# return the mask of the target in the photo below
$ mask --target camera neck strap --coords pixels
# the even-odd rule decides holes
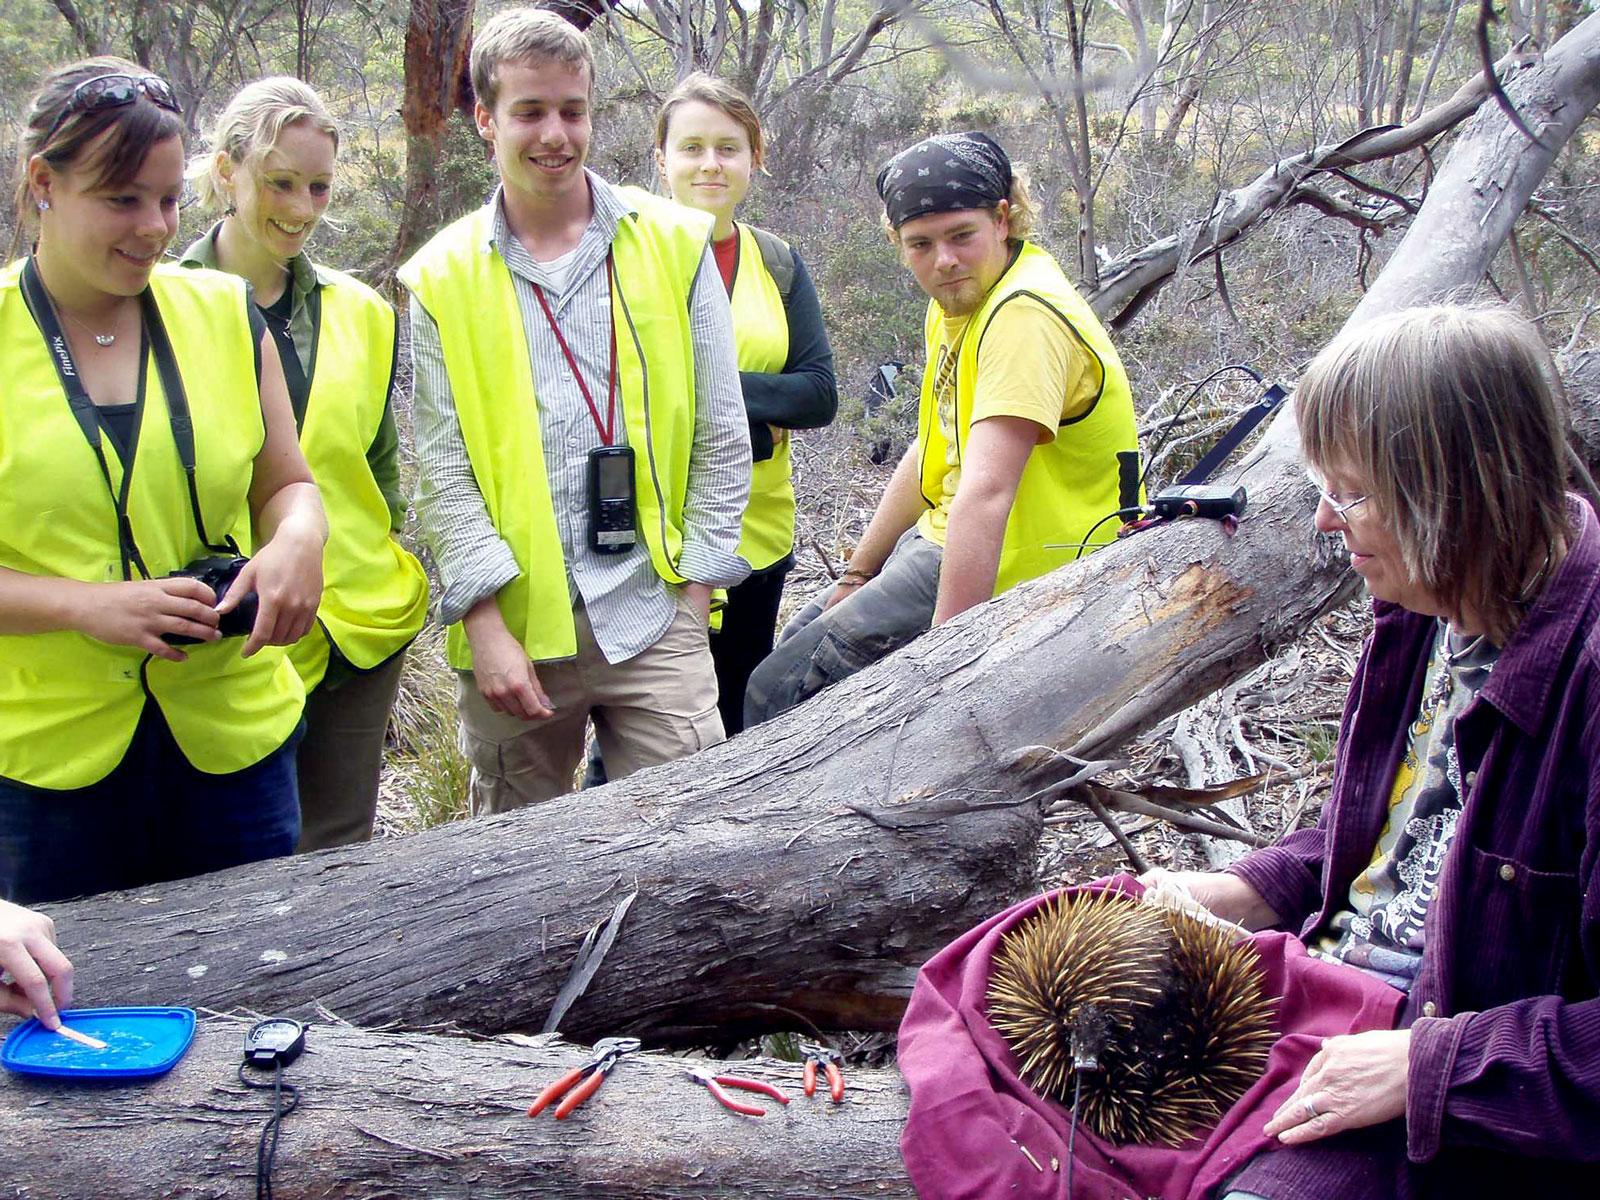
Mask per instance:
[[[75,420],[95,454],[115,508],[124,579],[130,579],[135,568],[143,578],[151,578],[133,536],[128,510],[129,489],[133,472],[132,460],[125,465],[120,488],[113,485],[104,449],[102,415],[85,388],[52,301],[40,278],[33,256],[24,263],[21,279],[23,298],[42,333]],[[147,353],[154,358],[166,402],[169,424],[180,463],[184,471],[193,519],[202,544],[214,552],[240,553],[231,535],[222,546],[213,543],[206,529],[198,498],[193,424],[174,352],[150,288],[140,293],[141,331],[140,370]],[[143,392],[141,387],[139,412],[142,419]]]
[[[604,422],[574,355],[558,324],[542,287],[533,283],[533,289],[551,331],[567,362],[604,446],[612,446],[616,436],[616,412],[618,357],[615,311],[611,304],[614,291],[614,267],[612,254],[608,251],[605,262],[607,277],[607,307],[611,310],[607,410]]]

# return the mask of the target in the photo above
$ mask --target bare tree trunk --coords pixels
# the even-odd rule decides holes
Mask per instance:
[[[820,1195],[914,1200],[897,1148],[908,1105],[896,1071],[850,1070],[844,1104],[801,1095],[798,1065],[767,1060],[715,1065],[637,1053],[624,1059],[596,1095],[567,1119],[526,1118],[526,1108],[543,1086],[591,1058],[587,1050],[558,1042],[530,1046],[423,1035],[394,1035],[317,1024],[307,1034],[307,1051],[283,1076],[300,1090],[300,1105],[284,1119],[271,1182],[278,1200],[368,1200],[372,1197],[658,1200],[692,1195],[800,1200]],[[244,1021],[203,1019],[191,1049],[170,1075],[132,1087],[71,1087],[0,1072],[0,1176],[7,1196],[145,1200],[160,1196],[253,1197],[257,1140],[272,1106],[271,1091],[248,1090],[238,1079]],[[759,1119],[726,1112],[683,1071],[697,1064],[772,1083],[793,1098],[788,1105],[751,1095],[770,1114]]]
[[[1395,81],[1389,118],[1390,124],[1400,124],[1403,120],[1420,39],[1422,16],[1423,0],[1412,0],[1398,66],[1395,73]]]
[[[101,31],[92,25],[72,0],[52,0],[54,6],[66,21],[72,30],[80,51],[84,56],[92,56],[104,53],[104,44]]]
[[[401,217],[394,248],[394,264],[402,262],[437,227],[441,215],[438,209],[439,173],[451,113],[463,108],[470,111],[471,95],[466,73],[475,0],[411,0],[405,43],[405,90],[402,112],[407,141],[405,192]]]
[[[1433,82],[1447,47],[1453,35],[1456,17],[1463,0],[1451,0],[1451,5],[1444,19],[1440,33],[1421,84],[1416,101],[1411,111],[1413,121],[1425,110],[1427,98],[1431,93]]]

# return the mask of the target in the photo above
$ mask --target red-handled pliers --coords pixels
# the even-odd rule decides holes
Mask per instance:
[[[686,1075],[706,1088],[721,1105],[734,1112],[753,1117],[761,1117],[767,1115],[765,1110],[750,1104],[744,1104],[730,1097],[723,1089],[732,1088],[763,1094],[785,1105],[789,1104],[789,1099],[773,1085],[763,1082],[730,1075],[713,1075],[707,1071],[691,1068],[686,1071]]]
[[[554,1100],[566,1094],[553,1113],[558,1121],[564,1119],[598,1090],[611,1070],[622,1057],[639,1049],[642,1042],[637,1038],[604,1038],[594,1044],[595,1055],[588,1063],[570,1070],[542,1091],[528,1110],[528,1117],[535,1117]]]
[[[803,1091],[808,1098],[815,1094],[819,1066],[824,1070],[832,1102],[837,1104],[842,1102],[845,1086],[841,1068],[843,1057],[837,1050],[811,1043],[803,1043],[800,1048],[805,1057],[805,1064],[803,1072]]]

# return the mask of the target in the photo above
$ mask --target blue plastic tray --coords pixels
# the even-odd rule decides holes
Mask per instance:
[[[166,1073],[183,1057],[194,1036],[196,1017],[194,1010],[180,1007],[114,1007],[62,1011],[62,1023],[108,1043],[106,1050],[97,1050],[81,1045],[44,1028],[35,1017],[12,1030],[0,1050],[0,1065],[16,1073],[88,1080],[129,1079],[152,1077]]]

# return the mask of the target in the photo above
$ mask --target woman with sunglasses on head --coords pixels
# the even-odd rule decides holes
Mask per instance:
[[[406,648],[422,627],[427,605],[427,582],[421,565],[396,539],[407,513],[399,472],[399,444],[390,396],[397,361],[394,310],[365,283],[311,261],[304,250],[332,198],[339,131],[315,91],[297,78],[269,78],[247,85],[228,104],[216,122],[212,153],[197,157],[190,168],[201,203],[223,217],[182,255],[185,266],[217,268],[246,279],[280,354],[302,448],[320,487],[331,530],[323,561],[325,585],[316,625],[289,653],[307,689],[306,733],[297,753],[303,852],[369,839],[373,832],[387,721],[398,690]]]
[[[275,344],[250,311],[244,283],[216,272],[186,272],[159,262],[176,231],[184,164],[179,106],[166,82],[121,59],[99,57],[53,71],[32,101],[21,140],[17,217],[36,238],[32,254],[0,270],[0,663],[0,898],[29,903],[172,879],[291,852],[300,831],[292,756],[305,692],[284,651],[309,631],[320,593],[325,524],[318,493],[298,445]]]
[[[1177,873],[1175,879],[1219,915],[1254,928],[1280,927],[1298,935],[1319,956],[1371,975],[1402,992],[1397,1028],[1328,1038],[1263,1131],[1277,1147],[1252,1159],[1224,1190],[1229,1200],[1412,1196],[1595,1195],[1600,1180],[1600,525],[1590,504],[1563,489],[1567,418],[1556,373],[1536,326],[1509,310],[1435,307],[1381,317],[1340,337],[1313,361],[1294,398],[1303,451],[1319,493],[1315,531],[1341,541],[1374,601],[1375,627],[1360,656],[1341,725],[1331,792],[1318,822],[1218,873]]]
[[[742,389],[750,426],[753,460],[751,491],[739,551],[753,569],[749,578],[729,591],[720,627],[710,638],[719,686],[719,708],[729,737],[744,728],[744,694],[752,669],[772,651],[784,580],[792,565],[796,505],[792,479],[790,432],[829,425],[838,404],[832,355],[814,286],[800,257],[778,236],[733,219],[766,153],[762,128],[751,101],[733,86],[700,72],[686,77],[665,100],[656,120],[656,164],[673,200],[711,215],[714,256],[732,304]]]

